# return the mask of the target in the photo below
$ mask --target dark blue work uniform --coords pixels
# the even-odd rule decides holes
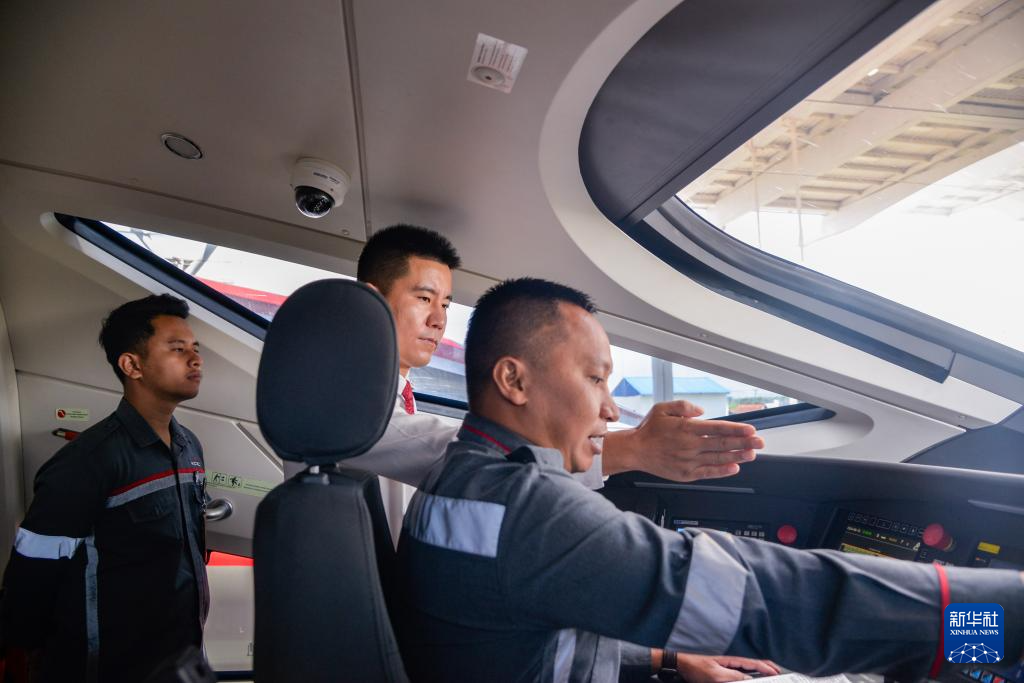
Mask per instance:
[[[42,650],[41,681],[140,682],[162,660],[190,645],[202,646],[202,629],[210,602],[205,566],[205,472],[201,446],[195,435],[172,419],[170,449],[124,398],[114,413],[85,431],[41,467],[35,478],[34,497],[16,536],[15,547],[4,576],[3,633],[8,646]]]
[[[632,643],[700,654],[724,654],[773,659],[793,670],[820,675],[849,671],[883,672],[906,681],[924,677],[935,659],[942,626],[942,577],[946,578],[951,602],[997,602],[1005,608],[1005,649],[1016,655],[1024,645],[1024,583],[1018,571],[948,568],[826,551],[803,551],[712,531],[675,533],[635,514],[622,512],[564,472],[561,452],[535,446],[498,425],[470,413],[445,456],[433,469],[409,504],[399,545],[399,638],[410,679],[419,682],[468,680],[513,681],[524,683],[615,682],[623,660],[643,662],[645,653]]]

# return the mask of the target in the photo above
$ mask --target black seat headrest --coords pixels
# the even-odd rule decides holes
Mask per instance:
[[[365,453],[383,434],[394,407],[398,380],[398,359],[394,322],[388,304],[375,290],[354,281],[334,279],[313,282],[295,291],[278,310],[267,333],[260,362],[257,385],[257,416],[262,432],[273,449],[283,459],[317,465],[330,464]]]

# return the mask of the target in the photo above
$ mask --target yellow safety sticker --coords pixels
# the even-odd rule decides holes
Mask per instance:
[[[989,553],[997,556],[1000,552],[1001,548],[999,545],[987,542],[979,542],[978,546],[978,550]]]
[[[90,413],[89,409],[77,408],[55,408],[55,417],[60,420],[81,421],[88,421]]]
[[[237,475],[221,472],[209,471],[206,480],[208,487],[222,489],[244,494],[263,497],[278,484],[274,482],[245,478]]]

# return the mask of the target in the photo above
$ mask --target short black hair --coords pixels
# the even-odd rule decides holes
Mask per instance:
[[[367,242],[359,257],[357,271],[357,280],[375,285],[386,296],[395,281],[408,273],[408,258],[419,257],[443,263],[453,270],[460,268],[461,260],[457,252],[448,239],[435,231],[423,227],[405,224],[397,224],[375,233]]]
[[[166,315],[187,319],[189,312],[188,304],[183,300],[167,294],[161,294],[127,302],[112,311],[103,322],[99,337],[99,343],[104,349],[107,360],[121,383],[126,380],[118,365],[118,359],[124,353],[143,353],[146,343],[155,332],[152,322],[155,317]]]
[[[588,295],[571,287],[534,277],[505,280],[491,288],[479,299],[471,316],[465,341],[466,378],[470,409],[477,404],[490,383],[493,366],[502,356],[535,357],[551,344],[550,332],[558,332],[557,326],[562,320],[558,304],[565,303],[579,307],[592,314],[597,310]]]

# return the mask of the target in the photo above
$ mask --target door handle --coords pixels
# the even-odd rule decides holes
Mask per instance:
[[[206,507],[204,511],[204,517],[207,522],[214,522],[223,520],[231,516],[233,510],[233,506],[230,500],[222,498],[211,501]]]

